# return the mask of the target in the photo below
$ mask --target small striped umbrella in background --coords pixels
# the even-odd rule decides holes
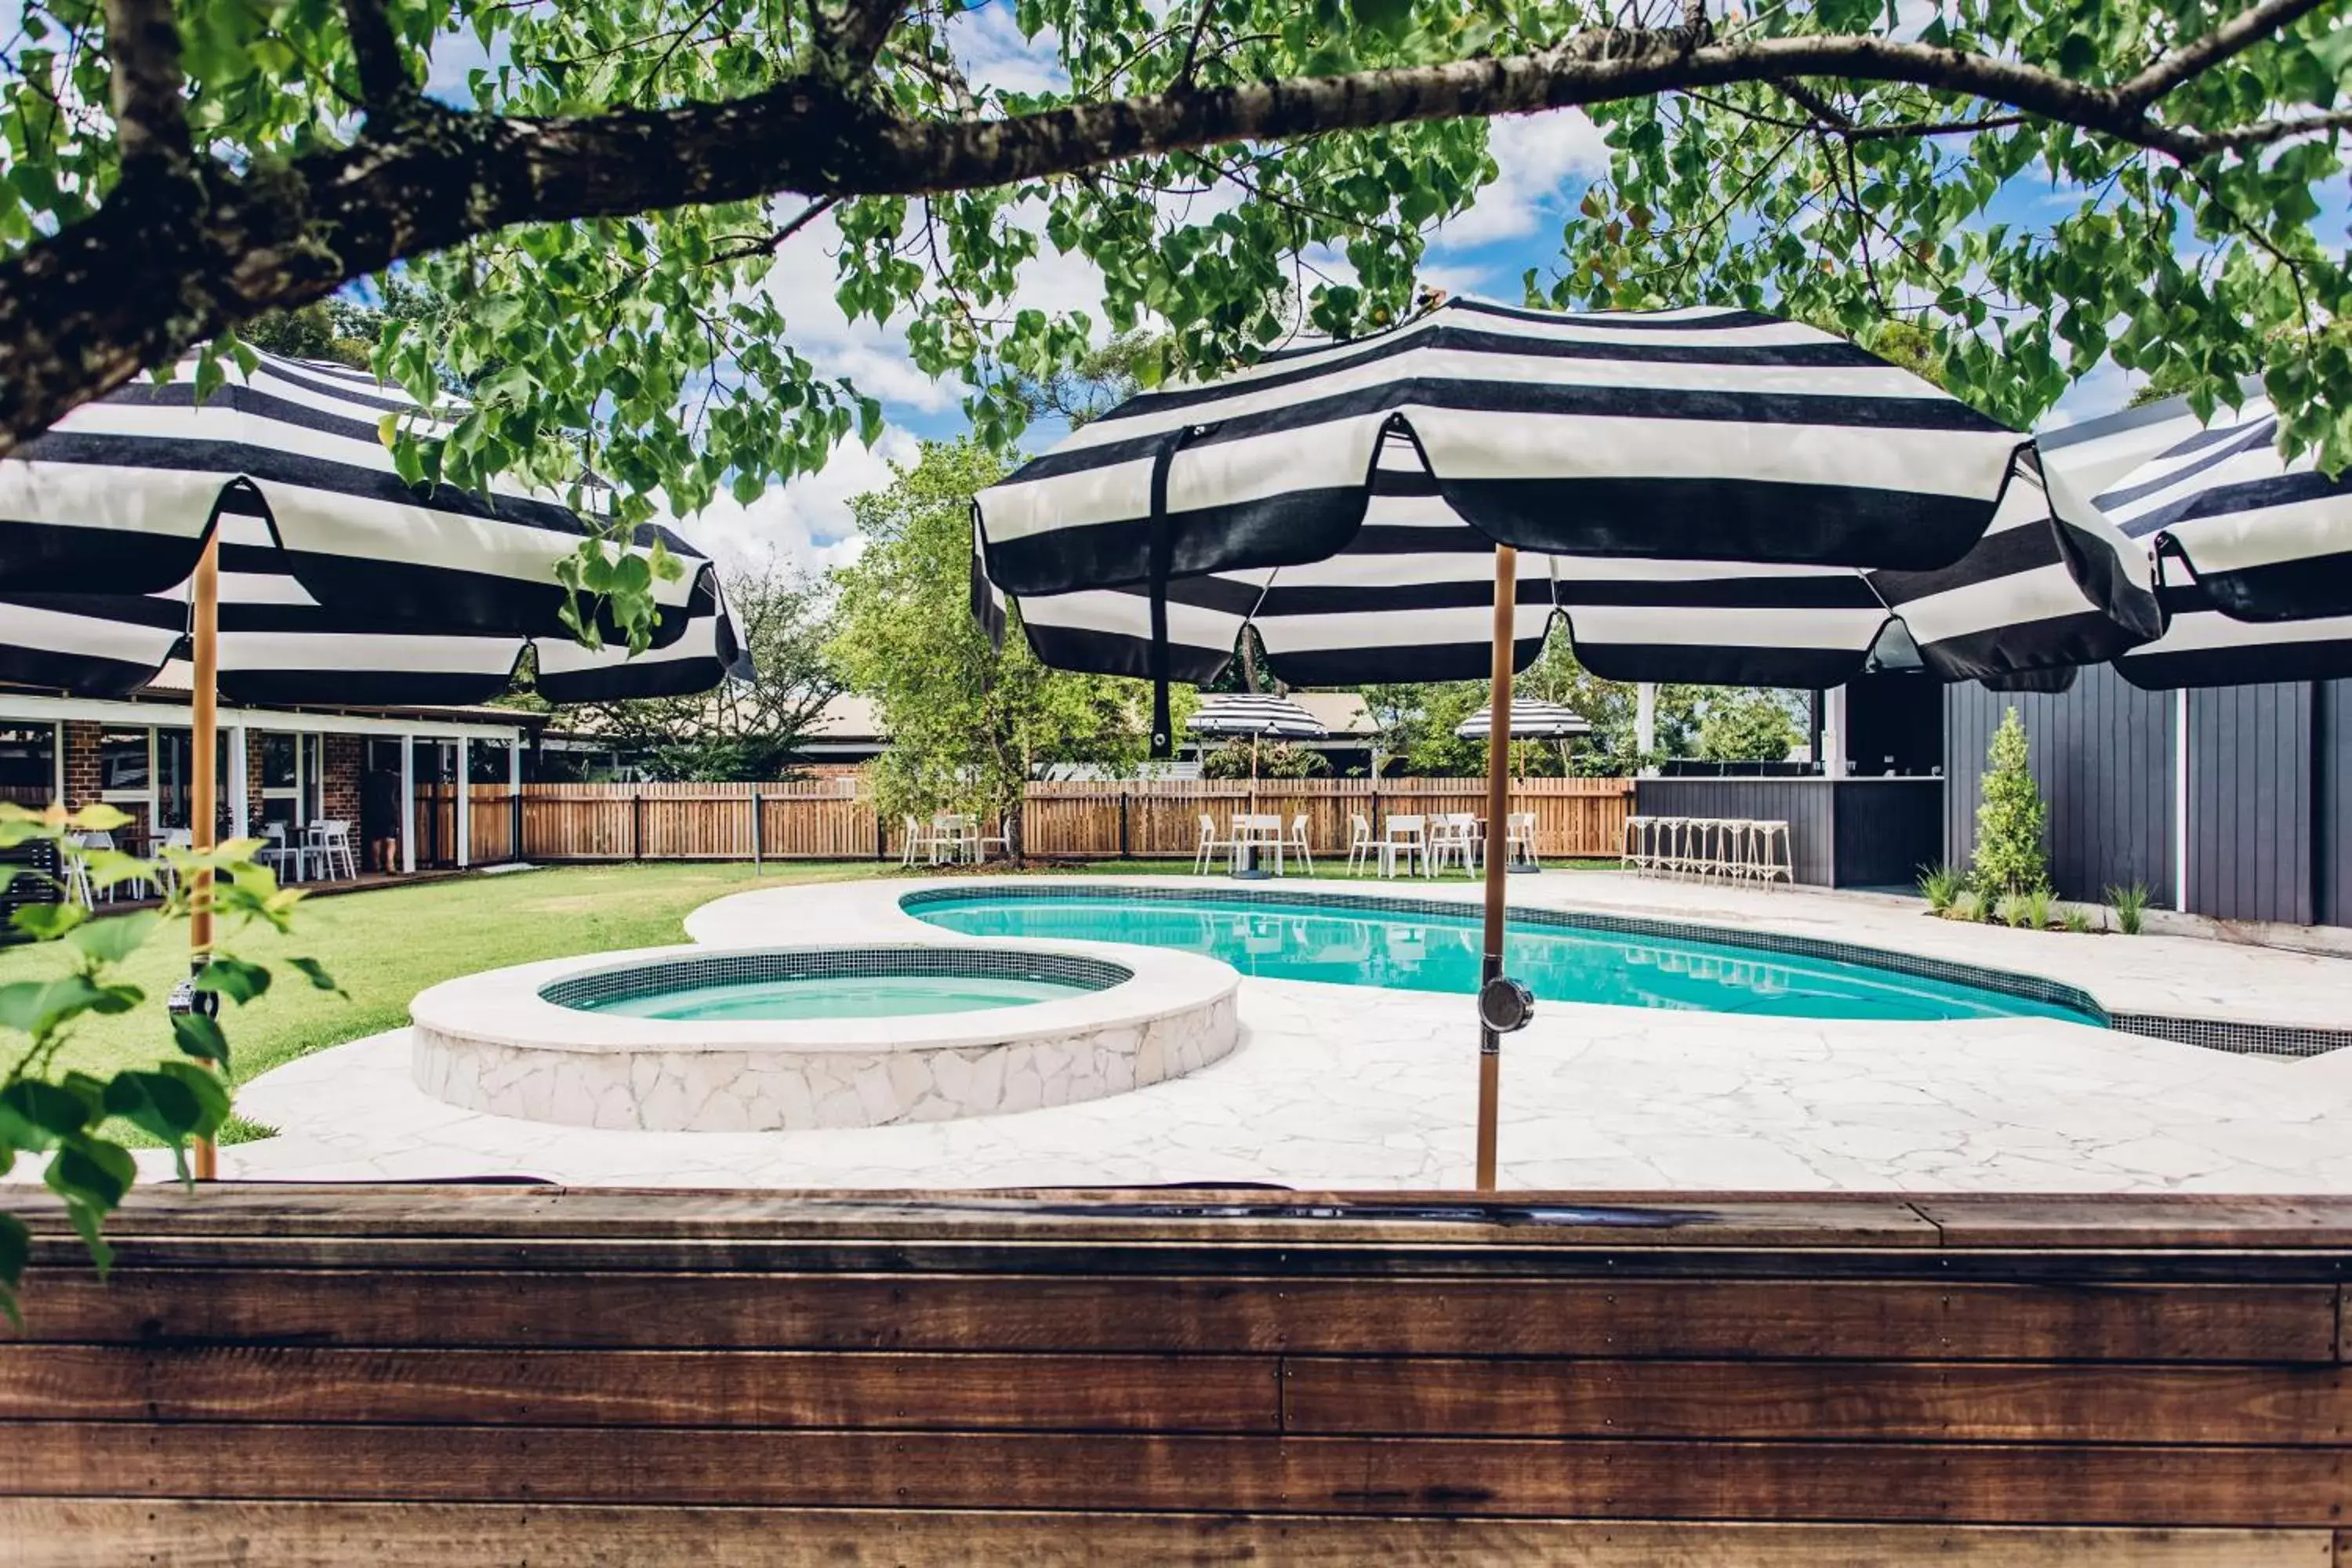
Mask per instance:
[[[1547,740],[1563,742],[1561,749],[1563,766],[1567,758],[1566,740],[1591,732],[1591,725],[1580,715],[1563,706],[1540,700],[1520,699],[1515,694],[1509,708],[1507,739],[1513,742]],[[1454,729],[1456,738],[1491,741],[1493,731],[1492,705],[1479,709]]]
[[[1275,670],[1299,685],[1401,677],[1338,673],[1402,657],[1418,680],[1448,677],[1426,650],[1474,647],[1482,614],[1494,710],[1507,733],[1512,673],[1538,652],[1562,570],[1555,560],[1521,574],[1517,551],[1601,563],[1566,607],[1578,646],[1622,649],[1626,679],[1640,664],[1733,647],[1759,650],[1758,668],[1711,679],[1761,685],[1817,684],[1780,674],[1788,649],[1820,646],[1801,626],[1823,614],[1817,599],[1778,605],[1790,588],[1854,597],[1831,653],[1859,670],[1888,618],[1865,573],[1950,573],[1991,536],[1996,552],[1940,589],[1997,597],[2055,563],[2123,648],[2153,635],[2153,601],[2125,574],[2071,557],[2075,533],[2105,526],[2053,486],[2039,518],[2021,500],[2014,527],[1994,525],[2032,444],[1900,368],[1817,329],[1737,309],[1559,314],[1449,300],[1391,332],[1279,354],[1218,381],[1146,392],[1097,418],[977,498],[976,543],[987,580],[1019,599],[1025,631],[1042,659],[1153,679],[1155,751],[1170,743],[1165,691],[1181,658],[1221,666],[1244,619],[1255,623]],[[1476,1179],[1493,1186],[1499,1035],[1525,1021],[1524,993],[1502,975],[1504,867],[1487,866]],[[1490,741],[1488,816],[1507,811],[1505,744]],[[1673,631],[1691,610],[1734,611],[1690,643]],[[1960,627],[2045,618],[1958,614],[1958,597],[1945,606]],[[1755,568],[1838,569],[1830,578]]]
[[[1511,739],[1562,739],[1591,733],[1591,723],[1572,710],[1558,704],[1514,697],[1507,723]],[[1454,732],[1458,738],[1484,740],[1491,737],[1493,722],[1491,707],[1483,707],[1457,726]]]
[[[1328,731],[1301,706],[1275,694],[1210,694],[1187,720],[1186,728],[1193,733],[1234,737],[1247,735],[1251,740],[1251,776],[1253,809],[1261,742],[1265,738],[1310,740],[1325,738]]]

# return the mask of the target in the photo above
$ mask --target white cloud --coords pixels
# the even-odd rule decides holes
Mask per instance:
[[[1571,177],[1591,178],[1608,168],[1608,152],[1601,131],[1581,110],[1567,110],[1535,115],[1503,118],[1492,122],[1488,148],[1500,171],[1497,178],[1479,192],[1469,209],[1441,226],[1435,236],[1436,248],[1460,250],[1529,235],[1559,219],[1560,185]]]
[[[960,384],[926,375],[911,363],[901,326],[878,327],[869,317],[851,322],[835,299],[839,232],[830,213],[816,219],[784,244],[761,286],[784,313],[789,344],[814,363],[824,374],[850,376],[862,393],[918,412],[938,413],[957,405],[962,395]]]
[[[1010,3],[983,4],[955,15],[947,26],[950,46],[976,95],[984,96],[990,90],[1027,94],[1066,90],[1070,82],[1058,59],[1056,34],[1047,29],[1033,39],[1023,37]]]
[[[699,513],[680,521],[680,532],[723,566],[757,563],[772,555],[814,574],[855,561],[865,544],[851,519],[850,499],[885,487],[892,480],[891,464],[910,465],[919,456],[919,443],[912,434],[892,426],[870,449],[853,437],[836,447],[824,469],[771,489],[746,507],[723,494]]]

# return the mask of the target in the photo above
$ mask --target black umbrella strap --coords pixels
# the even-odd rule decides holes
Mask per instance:
[[[1150,632],[1148,669],[1153,685],[1150,755],[1155,761],[1172,758],[1172,724],[1170,701],[1167,589],[1173,549],[1168,513],[1168,479],[1173,458],[1187,432],[1181,429],[1164,438],[1154,456],[1150,483]]]

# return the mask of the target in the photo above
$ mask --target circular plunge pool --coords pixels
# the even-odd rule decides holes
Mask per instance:
[[[872,948],[725,953],[618,967],[555,982],[541,989],[542,998],[558,1005],[597,1013],[685,1022],[902,1017],[996,1009],[1065,999],[1126,983],[1135,976],[1124,965],[1061,952],[953,948]]]
[[[470,1110],[574,1126],[698,1131],[856,1128],[1016,1111],[1102,1098],[1190,1072],[1231,1052],[1237,1039],[1234,971],[1192,954],[1129,950],[1115,957],[1031,942],[724,949],[685,947],[562,959],[471,975],[427,989],[411,1003],[412,1079],[428,1094]]]

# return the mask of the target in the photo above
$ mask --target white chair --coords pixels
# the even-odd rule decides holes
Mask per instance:
[[[939,839],[936,834],[925,829],[913,814],[902,814],[905,843],[901,862],[902,868],[912,868],[919,854],[928,857],[929,863],[937,865]]]
[[[1446,814],[1436,818],[1430,830],[1423,869],[1433,878],[1451,862],[1458,861],[1466,874],[1475,873],[1476,868],[1474,854],[1475,818],[1463,814]]]
[[[1522,862],[1531,867],[1541,867],[1537,844],[1536,813],[1531,812],[1514,812],[1508,814],[1507,819],[1506,855],[1507,864]]]
[[[1420,815],[1391,815],[1383,822],[1384,837],[1373,845],[1379,858],[1379,874],[1384,879],[1395,877],[1398,861],[1402,858],[1406,873],[1412,873],[1415,858],[1419,858],[1423,869],[1426,871],[1429,862],[1429,847],[1426,818]]]
[[[1217,835],[1213,816],[1206,812],[1199,815],[1200,837],[1196,849],[1194,867],[1196,874],[1204,874],[1220,853],[1231,856],[1235,847],[1235,840],[1231,837],[1220,838]]]
[[[1349,826],[1348,869],[1350,875],[1360,876],[1365,864],[1373,857],[1374,842],[1369,819],[1362,815],[1351,813],[1349,817]]]
[[[984,862],[987,858],[989,846],[994,845],[1002,848],[1007,860],[1011,859],[1009,834],[1000,822],[1000,832],[995,835],[986,835],[975,822],[969,840],[973,863]]]
[[[315,819],[306,826],[302,852],[305,858],[316,857],[321,868],[321,875],[328,879],[356,879],[358,874],[348,819]]]
[[[303,868],[303,858],[299,846],[289,846],[286,824],[271,821],[264,826],[262,845],[253,853],[255,861],[276,873],[281,881],[286,879],[286,868],[291,865],[293,880],[301,880]]]
[[[77,857],[73,861],[68,877],[69,890],[86,908],[94,909],[99,899],[112,902],[121,883],[110,883],[101,888],[94,885],[83,858]],[[103,831],[72,833],[71,841],[81,850],[110,852],[117,848],[111,833]]]
[[[1270,851],[1274,859],[1274,875],[1279,877],[1285,873],[1285,854],[1287,845],[1282,819],[1278,814],[1238,813],[1233,816],[1234,869],[1241,870],[1251,852],[1257,852],[1261,857]]]
[[[1315,874],[1308,835],[1308,816],[1305,812],[1294,816],[1287,847],[1297,853],[1309,876]]]

